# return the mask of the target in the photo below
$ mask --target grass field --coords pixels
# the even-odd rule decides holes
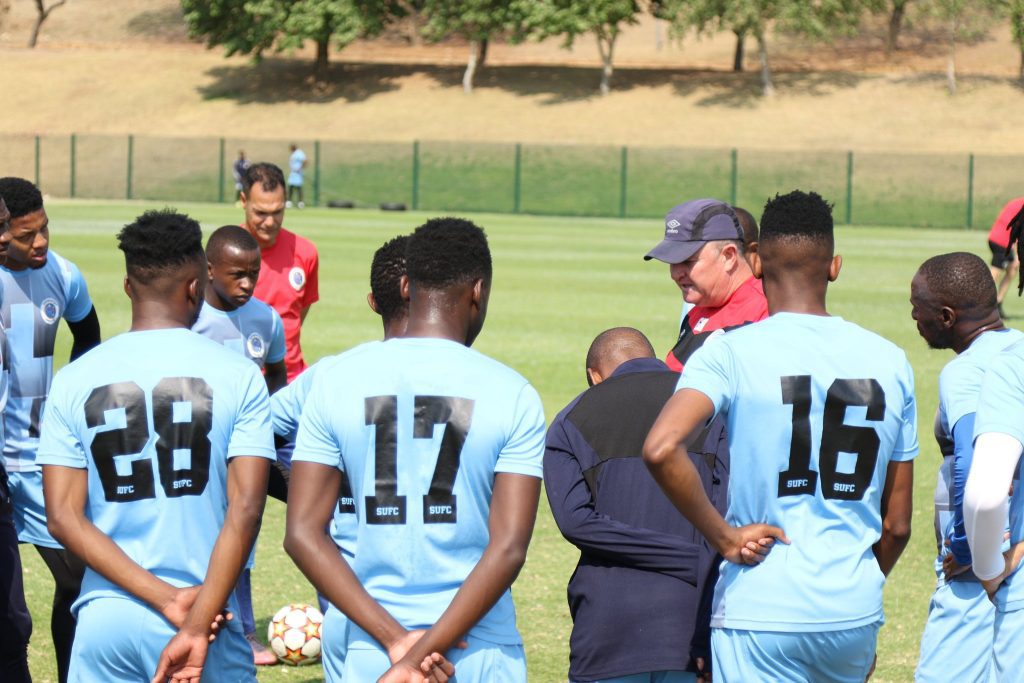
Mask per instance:
[[[646,332],[659,350],[674,343],[680,297],[661,264],[642,262],[641,255],[661,237],[659,220],[568,219],[484,214],[473,216],[488,232],[494,254],[495,272],[488,321],[475,347],[521,371],[540,391],[549,420],[585,386],[583,360],[592,337],[607,327],[630,324]],[[919,263],[930,255],[955,250],[982,251],[985,233],[894,228],[840,228],[837,247],[844,257],[844,271],[831,290],[831,311],[883,335],[906,349],[916,372],[922,449],[915,486],[914,536],[886,589],[886,625],[881,632],[876,681],[911,681],[933,581],[932,491],[939,458],[931,434],[939,371],[950,355],[928,350],[911,322],[908,301],[910,280]],[[379,320],[365,306],[370,256],[383,241],[418,226],[428,214],[312,210],[289,212],[287,225],[317,243],[321,258],[321,301],[313,308],[304,328],[303,343],[308,361],[381,335]],[[525,568],[514,588],[520,627],[526,644],[531,682],[565,681],[570,624],[564,590],[578,555],[560,536],[544,503]],[[151,203],[50,202],[52,248],[79,264],[88,281],[107,338],[128,328],[130,310],[122,290],[123,262],[115,246],[114,233]],[[269,500],[253,578],[256,612],[261,630],[277,607],[290,601],[313,599],[313,593],[281,549],[284,507]],[[32,547],[23,547],[28,598],[36,626],[30,652],[33,679],[39,683],[56,680],[48,626],[52,581]],[[179,205],[209,228],[241,220],[240,210],[218,205]],[[261,682],[309,682],[321,680],[320,669],[273,667],[259,672]],[[62,328],[57,358],[66,358],[70,340]],[[1011,316],[1024,314],[1024,306],[1015,299],[1005,306]]]

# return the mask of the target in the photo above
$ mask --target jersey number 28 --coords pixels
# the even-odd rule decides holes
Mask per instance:
[[[168,498],[202,494],[208,484],[211,449],[209,438],[212,422],[212,388],[201,378],[189,377],[163,378],[152,390],[152,409],[153,425],[158,437],[155,445],[160,483]],[[155,480],[152,460],[148,457],[129,461],[129,474],[118,474],[115,457],[136,455],[143,451],[150,438],[145,393],[135,382],[121,382],[98,387],[92,391],[85,405],[86,425],[91,428],[106,426],[106,411],[124,409],[125,427],[96,433],[91,446],[91,453],[101,480],[106,500],[110,502],[130,502],[155,497]],[[175,468],[175,450],[189,450],[190,464],[185,468]]]
[[[877,432],[872,427],[847,425],[844,421],[847,407],[860,406],[866,407],[866,419],[870,421],[883,421],[885,409],[885,396],[882,388],[875,379],[836,379],[828,390],[822,420],[822,431],[818,462],[821,476],[822,494],[825,499],[861,500],[870,484],[877,460],[880,442]],[[779,474],[778,496],[815,495],[819,473],[811,468],[811,377],[807,375],[781,377],[783,403],[792,405],[792,434],[788,468]],[[855,458],[854,472],[838,472],[840,452],[853,454]]]

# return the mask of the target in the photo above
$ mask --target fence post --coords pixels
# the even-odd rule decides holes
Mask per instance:
[[[321,177],[321,152],[320,141],[316,140],[314,143],[314,193],[313,202],[314,206],[320,206]]]
[[[731,151],[730,193],[730,204],[735,207],[737,200],[738,170],[738,151],[734,147]]]
[[[520,213],[521,207],[521,143],[516,143],[515,148],[514,178],[513,213]]]
[[[623,146],[621,150],[620,179],[620,195],[619,218],[625,218],[627,205],[627,189],[628,167],[628,146]]]
[[[419,204],[419,141],[414,139],[413,146],[412,173],[412,209],[417,211]]]
[[[133,154],[133,135],[128,135],[127,142],[127,157],[126,180],[126,199],[131,201],[132,197]]]
[[[973,196],[974,174],[974,153],[969,154],[968,175],[967,197],[966,220],[967,229],[973,228]]]
[[[846,196],[846,212],[845,221],[847,225],[852,225],[853,180],[854,160],[854,153],[848,150],[847,159]]]
[[[70,137],[70,173],[69,194],[71,198],[75,198],[76,184],[76,136],[73,132]]]
[[[41,187],[40,177],[41,179],[41,143],[40,136],[36,134],[35,139],[35,184],[37,187]]]
[[[225,139],[222,136],[219,140],[219,149],[218,200],[220,203],[224,203],[226,199],[225,185],[226,161]]]

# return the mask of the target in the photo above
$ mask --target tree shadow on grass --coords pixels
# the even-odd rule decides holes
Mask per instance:
[[[753,109],[765,100],[760,73],[755,71],[738,72],[690,71],[678,71],[671,80],[676,95],[685,97],[696,96],[696,105],[708,107],[724,107],[738,109]],[[878,77],[874,75],[841,71],[818,72],[814,71],[778,71],[773,73],[773,81],[776,91],[776,98],[794,95],[829,96],[838,90],[854,88],[869,79]]]
[[[366,100],[375,95],[399,89],[396,80],[409,75],[419,68],[401,65],[346,63],[333,63],[329,65],[324,78],[319,81],[314,75],[314,67],[312,61],[281,58],[265,58],[256,63],[217,66],[208,70],[207,75],[212,78],[211,82],[197,89],[205,100],[227,99],[242,104],[295,102],[328,103],[337,101],[358,102]]]

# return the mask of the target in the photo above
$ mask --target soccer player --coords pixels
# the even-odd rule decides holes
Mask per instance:
[[[571,681],[632,681],[636,683],[682,683],[695,681],[709,659],[709,614],[700,608],[712,574],[715,554],[700,538],[692,525],[675,510],[644,466],[641,456],[645,437],[680,378],[656,357],[648,338],[634,328],[614,328],[601,333],[591,345],[585,361],[589,388],[561,411],[549,427],[544,462],[544,483],[552,513],[563,536],[580,550],[580,559],[567,587],[572,618],[569,677]],[[713,453],[695,452],[690,454],[700,473],[705,493],[724,511],[728,471]],[[725,439],[722,423],[717,421],[716,437]]]
[[[5,198],[10,214],[11,239],[4,264],[0,268],[0,285],[5,293],[3,309],[9,347],[10,393],[4,415],[6,438],[4,453],[14,507],[14,519],[20,542],[34,544],[54,578],[55,588],[51,620],[51,630],[61,683],[67,682],[69,660],[75,633],[75,622],[70,608],[79,594],[84,567],[80,561],[64,549],[47,531],[44,507],[41,470],[35,460],[39,439],[40,419],[53,375],[53,353],[59,320],[64,317],[73,336],[71,359],[77,358],[100,342],[100,324],[83,276],[75,265],[49,249],[49,223],[41,194],[33,184],[21,178],[0,178],[0,195]]]
[[[367,294],[367,302],[371,309],[381,317],[385,340],[403,336],[408,318],[408,305],[407,292],[403,296],[403,284],[406,279],[406,247],[409,236],[398,236],[387,242],[376,251],[372,260],[370,278],[371,291]],[[271,409],[275,435],[293,443],[297,435],[301,414],[316,375],[322,369],[331,366],[339,356],[329,356],[311,366],[286,387],[271,397]],[[351,565],[355,552],[356,528],[356,511],[351,489],[346,474],[342,471],[337,498],[337,507],[330,525],[331,538],[340,550],[344,559]],[[322,664],[331,680],[340,680],[344,668],[345,637],[334,638],[333,648],[323,650]],[[345,634],[349,620],[337,609],[331,605],[320,595],[320,606],[324,616],[322,631]]]
[[[302,325],[312,304],[318,300],[318,257],[316,248],[311,242],[283,228],[285,205],[285,186],[282,171],[274,164],[258,163],[249,167],[244,174],[242,201],[245,213],[245,227],[255,238],[261,250],[260,274],[254,293],[255,297],[273,307],[281,316],[285,330],[288,381],[292,381],[306,366],[302,356],[300,340]]]
[[[839,275],[842,258],[834,255],[832,208],[817,194],[797,191],[769,200],[764,210],[755,274],[762,278],[771,316],[764,321],[719,335],[689,359],[677,390],[660,415],[645,443],[644,457],[656,479],[675,504],[725,558],[716,589],[711,623],[713,668],[715,681],[864,681],[872,665],[882,613],[882,584],[909,540],[914,456],[918,452],[913,375],[903,351],[880,337],[826,312],[826,289]],[[727,514],[724,520],[707,499],[684,444],[718,412],[726,418],[732,462]],[[762,537],[776,537],[785,543],[773,544]]]
[[[935,494],[937,557],[935,561],[938,580],[921,643],[921,652],[915,678],[921,682],[958,680],[983,682],[989,678],[992,660],[994,610],[977,578],[969,570],[972,561],[963,525],[963,491],[972,459],[975,415],[984,373],[998,353],[1024,336],[1004,326],[998,312],[995,283],[988,277],[986,263],[976,255],[960,252],[932,257],[923,263],[911,283],[912,314],[919,332],[932,349],[951,349],[958,355],[946,365],[939,376],[939,442],[953,442],[953,453],[943,459]]]
[[[536,516],[544,445],[544,417],[539,395],[520,374],[469,348],[483,326],[491,284],[491,256],[483,230],[466,220],[443,218],[428,221],[410,236],[407,254],[410,307],[405,337],[360,345],[317,373],[302,417],[296,449],[284,547],[313,584],[351,619],[343,681],[420,681],[427,656],[443,655],[455,665],[460,680],[526,681],[525,659],[509,588],[523,564]],[[333,513],[342,470],[348,475],[359,520],[353,569],[341,559],[325,528]],[[326,631],[325,649],[333,649],[335,636]],[[464,639],[467,649],[451,649]]]
[[[239,150],[238,157],[232,165],[232,173],[236,190],[236,198],[239,206],[242,200],[243,183],[242,181],[244,173],[252,163],[246,157],[244,150]]]
[[[32,629],[31,617],[25,601],[21,563],[17,535],[13,519],[12,504],[4,464],[0,459],[0,632],[3,636],[0,640],[0,669],[3,673],[3,680],[8,683],[30,683],[30,675],[27,661],[28,645]],[[5,406],[8,394],[9,374],[5,326],[0,323],[0,413]],[[10,223],[10,213],[4,201],[0,196],[0,262],[6,258],[8,246],[11,240]],[[0,427],[0,444],[4,437],[4,430]]]
[[[255,363],[191,331],[203,301],[207,272],[198,222],[170,210],[147,212],[119,232],[118,239],[126,261],[125,289],[132,306],[132,327],[56,373],[37,460],[43,465],[48,519],[52,533],[88,565],[82,593],[74,605],[80,624],[71,661],[73,681],[163,681],[167,677],[211,681],[255,681],[252,653],[239,627],[230,621],[210,646],[211,625],[227,602],[260,526],[270,462],[274,458],[267,389]]]
[[[263,370],[268,390],[272,394],[286,384],[285,347],[283,327],[280,316],[271,307],[252,296],[260,270],[260,253],[258,245],[250,233],[240,226],[228,225],[215,230],[208,240],[206,251],[209,279],[204,302],[193,330],[247,357]],[[254,661],[257,665],[271,665],[277,663],[277,657],[265,648],[257,637],[251,593],[251,569],[248,565],[243,571],[235,592],[244,633],[253,651]],[[268,494],[283,502],[287,500],[287,469],[275,462],[270,475]]]
[[[290,209],[293,205],[301,209],[305,207],[303,195],[304,172],[308,162],[305,152],[299,148],[295,144],[291,144],[290,148],[289,167],[290,171],[288,179],[288,192],[287,205]],[[294,202],[295,195],[297,195],[297,202]]]
[[[672,370],[681,371],[690,355],[700,347],[709,336],[720,329],[729,329],[763,319],[768,313],[764,295],[760,282],[753,276],[750,266],[744,256],[744,228],[734,209],[725,203],[712,199],[697,199],[675,206],[665,215],[665,238],[644,257],[645,261],[655,259],[669,264],[671,277],[683,293],[684,302],[693,306],[685,313],[677,342],[664,359]]]
[[[1010,222],[1024,207],[1024,196],[1009,201],[1000,212],[993,224],[988,235],[988,245],[992,255],[990,265],[990,273],[997,286],[997,301],[1000,306],[1003,301],[1012,281],[1019,271],[1019,261],[1016,254],[1010,249]]]

